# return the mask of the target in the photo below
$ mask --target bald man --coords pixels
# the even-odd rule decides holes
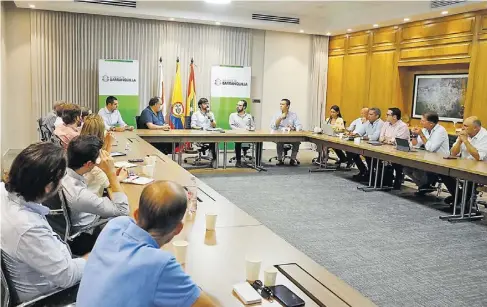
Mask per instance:
[[[487,158],[487,133],[486,129],[482,127],[482,123],[475,115],[464,120],[462,131],[458,133],[458,137],[451,149],[451,156],[460,156],[461,158],[481,161],[485,161]],[[452,196],[445,198],[445,202],[451,205],[454,201],[456,184],[456,179],[448,176],[442,176],[443,182]],[[470,199],[471,189],[471,184],[467,188],[467,198]],[[468,205],[466,210],[468,211]],[[461,193],[458,197],[460,198]]]
[[[360,117],[356,119],[350,124],[348,128],[347,127],[348,132],[352,133],[359,130],[361,126],[367,122],[367,118],[369,109],[367,108],[362,108],[360,112]]]
[[[207,294],[201,292],[199,288],[183,270],[172,254],[160,248],[170,242],[183,228],[182,220],[187,209],[187,198],[186,193],[182,186],[176,183],[168,181],[157,181],[144,188],[140,197],[139,208],[135,210],[134,215],[135,220],[128,217],[120,217],[112,219],[105,227],[99,236],[85,267],[83,278],[80,284],[77,300],[77,307],[92,306],[172,306],[191,307],[215,306]]]

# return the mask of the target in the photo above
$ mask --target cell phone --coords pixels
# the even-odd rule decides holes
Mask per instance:
[[[111,157],[126,156],[126,154],[121,152],[111,152]]]
[[[274,298],[282,305],[285,307],[300,307],[305,305],[305,302],[293,292],[290,289],[283,285],[275,285],[277,286],[270,287],[273,293]]]
[[[144,159],[128,159],[128,162],[135,163],[140,162],[144,162]]]
[[[445,156],[442,158],[447,159],[457,159],[458,157],[457,156],[453,156],[449,155],[450,156]]]

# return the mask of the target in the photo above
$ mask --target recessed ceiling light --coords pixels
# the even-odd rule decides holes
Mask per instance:
[[[217,21],[216,23],[215,21],[215,25],[221,25],[221,23]]]
[[[329,36],[331,35],[331,32],[327,32],[326,35]]]
[[[31,4],[29,4],[30,9],[31,8],[35,8],[35,5]]]
[[[448,13],[448,11],[442,11],[441,14],[443,15],[447,15]]]
[[[399,27],[398,26],[394,26],[394,29],[398,29]]]
[[[170,21],[174,21],[176,19],[174,18],[169,18]]]
[[[410,21],[410,18],[404,18],[404,22],[406,22]]]
[[[378,24],[374,24],[373,27],[376,28],[380,26]]]
[[[351,32],[353,30],[351,29],[347,29],[347,32]]]
[[[215,4],[228,4],[232,1],[230,0],[205,0],[205,2]]]
[[[298,32],[303,33],[304,33],[304,30],[302,29]]]

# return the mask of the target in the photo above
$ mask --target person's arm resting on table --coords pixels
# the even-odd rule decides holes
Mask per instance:
[[[174,307],[211,307],[215,305],[209,297],[208,295],[204,294],[185,272],[182,269],[179,263],[176,262],[175,258],[173,258],[161,269],[159,281],[156,286],[156,292],[154,298],[155,306]]]
[[[201,130],[203,128],[199,126],[198,125],[196,111],[191,117],[191,129]]]

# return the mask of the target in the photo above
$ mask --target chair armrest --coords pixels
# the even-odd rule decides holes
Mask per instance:
[[[69,240],[72,240],[79,236],[82,233],[87,232],[99,226],[105,225],[110,219],[104,219],[97,221],[97,222],[84,227],[78,230],[77,232],[70,235]]]

